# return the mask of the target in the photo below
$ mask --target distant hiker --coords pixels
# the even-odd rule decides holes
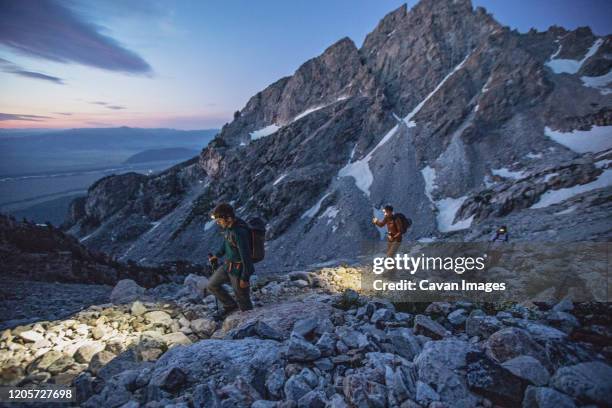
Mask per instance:
[[[212,266],[216,264],[218,258],[225,257],[225,261],[213,272],[208,284],[208,290],[223,304],[223,311],[218,311],[215,317],[220,320],[238,308],[242,311],[251,310],[253,306],[250,297],[249,280],[254,271],[250,240],[251,229],[245,221],[235,216],[233,207],[226,203],[221,203],[213,209],[212,217],[223,230],[224,241],[219,251],[214,255],[208,255]],[[230,283],[235,293],[236,299],[234,300],[222,285],[226,283]]]
[[[394,214],[394,209],[391,205],[387,205],[383,208],[384,220],[379,220],[375,217],[372,219],[372,223],[381,228],[385,226],[387,227],[387,248],[386,257],[394,257],[400,247],[402,240],[402,235],[406,233],[408,229],[411,225],[411,221],[401,213]]]
[[[493,242],[508,242],[509,238],[508,230],[506,226],[504,225],[500,227],[496,230],[490,241]]]
[[[503,250],[504,244],[509,242],[509,235],[507,226],[501,225],[495,232],[492,236],[490,240],[491,243],[488,250],[489,264],[491,266],[497,265],[503,254]]]

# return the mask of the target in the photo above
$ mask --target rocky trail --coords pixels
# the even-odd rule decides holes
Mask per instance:
[[[286,276],[265,278],[253,285],[254,311],[233,313],[221,325],[210,318],[215,309],[215,298],[205,293],[206,277],[189,275],[183,284],[163,284],[148,290],[127,279],[119,282],[107,298],[110,287],[91,287],[90,300],[106,297],[105,303],[95,304],[65,318],[43,320],[3,330],[0,341],[1,384],[23,386],[50,383],[75,386],[79,406],[90,407],[425,407],[546,407],[609,406],[612,393],[612,326],[609,303],[573,303],[568,298],[557,304],[478,304],[467,302],[394,305],[387,301],[359,294],[360,270],[338,266],[311,272],[293,272]]]

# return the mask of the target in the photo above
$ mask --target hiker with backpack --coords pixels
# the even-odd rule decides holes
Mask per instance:
[[[215,206],[211,216],[222,230],[224,241],[219,251],[214,255],[209,255],[209,260],[213,265],[219,258],[224,257],[225,261],[214,271],[208,282],[208,289],[222,304],[223,310],[217,312],[216,318],[221,319],[237,309],[242,311],[251,310],[253,306],[250,297],[250,287],[249,280],[254,271],[254,263],[263,259],[263,237],[265,233],[265,225],[263,229],[263,236],[260,227],[253,227],[241,219],[235,216],[233,207],[225,202]],[[230,283],[235,293],[235,301],[222,285],[226,283]]]
[[[394,257],[398,250],[401,244],[403,234],[405,234],[411,225],[411,221],[403,214],[400,213],[394,214],[394,208],[390,205],[386,205],[383,209],[384,216],[383,220],[378,220],[375,216],[372,220],[373,224],[381,228],[385,226],[387,227],[387,248],[386,257]]]

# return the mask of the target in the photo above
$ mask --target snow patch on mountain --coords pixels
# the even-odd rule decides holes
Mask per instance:
[[[544,156],[543,155],[540,151],[540,153],[533,153],[529,152],[525,157],[531,159],[540,159]]]
[[[341,169],[338,174],[338,177],[353,177],[355,181],[356,186],[365,193],[367,197],[370,197],[370,190],[373,180],[373,175],[369,167],[369,162],[373,156],[373,154],[393,136],[399,128],[399,125],[395,125],[379,142],[364,158],[348,164]]]
[[[534,209],[547,207],[551,205],[560,203],[570,198],[583,193],[600,188],[607,187],[612,185],[612,169],[607,169],[596,179],[589,183],[576,185],[571,187],[548,191],[541,196],[539,201],[532,205],[530,208]]]
[[[311,218],[315,216],[319,210],[324,199],[328,197],[331,193],[326,193],[326,194],[322,196],[318,202],[316,203],[301,216],[302,220],[304,218]]]
[[[599,90],[602,95],[607,95],[612,93],[612,88],[609,86],[612,81],[612,70],[604,75],[595,77],[583,76],[581,78],[583,85],[589,87],[594,88]]]
[[[438,229],[442,232],[450,232],[465,229],[470,227],[474,217],[473,215],[466,219],[454,223],[454,219],[457,212],[463,203],[467,198],[467,196],[463,196],[458,198],[446,198],[436,201],[435,203],[438,213],[436,216]]]
[[[581,153],[591,152],[595,153],[612,148],[612,126],[592,126],[591,130],[586,131],[576,130],[568,132],[555,131],[545,126],[545,135],[560,144],[576,152]]]
[[[495,175],[505,178],[513,179],[517,180],[523,178],[527,175],[527,173],[523,171],[512,171],[507,168],[503,167],[504,168],[495,169],[491,169],[492,174]]]
[[[436,182],[436,173],[434,168],[427,166],[421,170],[421,171],[425,184],[425,194],[437,210],[436,218],[438,230],[442,232],[449,232],[469,228],[471,225],[473,219],[473,215],[467,219],[454,223],[454,219],[458,210],[467,198],[467,196],[456,198],[451,198],[449,197],[438,200],[434,200],[432,194],[437,187]]]
[[[424,98],[403,120],[404,120],[408,127],[415,127],[417,123],[412,120],[415,115],[420,111],[425,104],[445,83],[449,78],[453,76],[457,71],[461,69],[473,52],[469,52],[466,56],[451,72],[447,74],[431,93]]]
[[[273,183],[273,185],[277,185],[281,181],[288,175],[285,173],[281,174]]]
[[[270,135],[275,133],[275,132],[281,128],[279,126],[275,124],[272,124],[265,127],[250,133],[251,139],[252,140],[256,140]]]
[[[421,171],[425,184],[425,193],[429,200],[434,204],[434,200],[432,196],[432,193],[437,187],[435,183],[436,174],[434,169],[428,165],[424,168]]]
[[[555,73],[558,74],[565,73],[572,74],[576,74],[587,60],[597,52],[599,48],[603,43],[603,39],[597,39],[594,43],[589,49],[586,55],[582,60],[561,59],[555,59],[556,55],[561,51],[561,45],[555,54],[552,55],[548,62],[544,63]]]
[[[326,209],[318,218],[322,218],[326,217],[330,219],[326,222],[329,224],[338,214],[340,210],[334,206],[330,206],[326,208]]]

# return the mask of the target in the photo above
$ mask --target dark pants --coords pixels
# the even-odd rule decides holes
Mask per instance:
[[[386,257],[394,257],[398,251],[401,244],[401,242],[389,241],[387,243],[387,248]]]
[[[238,308],[242,311],[254,309],[250,297],[250,287],[244,288],[240,288],[239,282],[239,278],[232,274],[228,273],[226,265],[222,265],[213,273],[209,280],[207,288],[222,304],[225,311],[230,311]],[[223,285],[223,284],[230,283],[234,291],[237,300],[234,300]]]

